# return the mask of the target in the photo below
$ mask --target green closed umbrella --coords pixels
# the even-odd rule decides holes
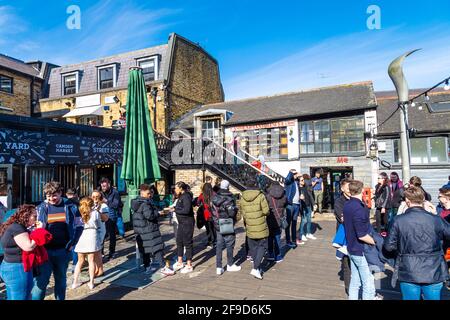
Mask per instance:
[[[143,73],[141,68],[130,68],[128,86],[127,104],[126,115],[127,113],[124,148],[123,162],[121,176],[127,183],[130,198],[137,195],[137,191],[141,183],[151,183],[161,179],[161,176],[156,146],[153,133],[147,99],[146,90]]]

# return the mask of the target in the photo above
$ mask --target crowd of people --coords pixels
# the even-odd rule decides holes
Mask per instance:
[[[181,181],[174,186],[172,195],[161,200],[154,185],[142,184],[139,189],[139,196],[131,201],[131,222],[146,274],[160,273],[168,277],[178,272],[186,274],[194,271],[194,227],[206,228],[207,250],[215,250],[216,273],[219,277],[225,272],[240,272],[242,267],[236,263],[234,251],[236,244],[236,225],[241,219],[245,228],[245,248],[247,259],[252,265],[250,276],[263,280],[263,262],[281,263],[288,251],[315,239],[311,221],[314,210],[321,211],[320,203],[323,190],[323,182],[318,171],[314,178],[291,169],[283,186],[275,181],[266,184],[264,191],[257,187],[243,191],[239,199],[230,190],[230,184],[226,179],[214,184],[208,176],[198,197],[194,197],[189,185]],[[342,238],[333,242],[338,243],[346,293],[350,299],[358,299],[362,288],[362,299],[382,299],[376,293],[372,265],[377,265],[380,271],[386,262],[395,268],[393,281],[399,281],[403,299],[439,299],[442,286],[448,279],[448,268],[444,256],[449,248],[450,232],[450,182],[439,190],[439,203],[437,207],[431,204],[431,196],[423,189],[420,177],[413,177],[405,185],[394,171],[389,175],[381,172],[374,190],[375,228],[371,224],[370,211],[363,197],[363,182],[345,177],[340,183],[341,196],[335,200],[336,231]],[[121,213],[123,206],[120,196],[108,179],[101,179],[98,190],[93,190],[91,195],[79,199],[75,190],[67,190],[64,198],[61,185],[53,180],[44,186],[45,199],[39,206],[23,205],[7,217],[0,207],[3,222],[0,227],[1,244],[4,257],[0,267],[0,276],[6,286],[7,298],[13,300],[41,300],[45,298],[50,277],[54,276],[54,295],[57,300],[65,300],[68,265],[72,259],[73,290],[81,286],[80,273],[87,260],[89,277],[86,285],[92,290],[95,286],[94,279],[103,274],[103,263],[116,257],[116,231],[124,238],[125,233]],[[169,216],[176,244],[176,261],[170,266],[159,222],[163,216]],[[106,256],[104,244],[109,237],[108,253]],[[281,239],[284,231],[286,243],[284,248]],[[221,259],[226,250],[226,265]],[[298,218],[301,225],[297,228]]]
[[[376,230],[371,226],[369,209],[363,198],[363,183],[357,180],[345,179],[341,181],[341,197],[335,201],[335,215],[337,222],[337,233],[333,243],[340,250],[341,270],[343,274],[346,293],[351,300],[358,300],[362,286],[362,300],[377,300],[383,298],[375,291],[375,279],[373,273],[384,270],[384,264],[388,262],[394,269],[391,285],[395,287],[397,280],[400,284],[400,289],[404,300],[440,300],[443,285],[450,279],[448,271],[450,230],[450,181],[439,189],[439,204],[436,208],[431,202],[431,195],[423,189],[421,179],[414,175],[407,184],[403,183],[396,172],[392,172],[389,176],[382,171],[378,177],[378,182],[375,188],[374,197]],[[344,241],[339,237],[340,233],[344,233]]]

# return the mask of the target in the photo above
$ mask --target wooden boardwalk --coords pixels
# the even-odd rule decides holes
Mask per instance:
[[[245,235],[242,227],[238,228],[237,242],[235,251],[239,263],[243,266],[240,272],[226,272],[221,276],[215,275],[215,250],[205,250],[206,239],[203,230],[196,230],[195,244],[194,273],[184,275],[180,274],[165,278],[141,290],[112,285],[102,286],[92,293],[78,298],[91,300],[95,299],[131,299],[135,300],[160,299],[164,300],[171,299],[187,300],[200,299],[213,299],[262,300],[266,299],[281,300],[292,299],[315,300],[346,300],[344,286],[339,275],[340,263],[335,257],[335,251],[331,246],[331,242],[335,229],[335,220],[329,221],[314,221],[314,225],[316,240],[310,240],[304,245],[288,251],[283,262],[278,264],[264,264],[264,280],[254,279],[249,273],[251,269],[251,263],[245,260],[243,246]],[[389,289],[387,278],[378,282],[386,289],[380,291],[387,299],[401,299],[398,291]],[[168,247],[172,248],[173,240],[168,240]],[[167,233],[169,228],[163,228]],[[224,264],[226,260],[224,255]]]

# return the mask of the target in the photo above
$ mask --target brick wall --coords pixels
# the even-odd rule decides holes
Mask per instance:
[[[127,103],[127,89],[121,89],[113,90],[100,93],[101,97],[101,105],[110,107],[109,111],[103,111],[103,127],[111,127],[114,120],[118,120],[120,117],[120,106],[125,106]],[[74,109],[73,101],[76,96],[70,96],[70,97],[47,100],[47,99],[40,102],[39,106],[35,107],[35,112],[46,112],[69,108],[66,104],[67,102],[71,102],[70,110]],[[164,90],[158,90],[156,105],[157,115],[157,132],[165,132],[166,124],[166,119],[164,103]],[[153,108],[154,102],[152,97],[148,92],[147,97],[151,120],[153,126],[153,119],[154,115]],[[105,97],[117,96],[120,101],[117,103],[105,103]],[[68,122],[76,123],[77,118],[67,118]]]
[[[203,178],[203,174],[202,170],[194,169],[185,169],[181,170],[175,170],[175,182],[183,181],[189,185],[195,197],[201,194],[201,188],[204,182]],[[214,183],[218,177],[214,174],[208,170],[205,171],[205,176],[211,176]],[[241,192],[232,186],[230,186],[230,191],[235,194]]]
[[[30,116],[31,112],[31,87],[31,79],[27,77],[18,75],[5,70],[0,68],[0,74],[13,78],[13,93],[11,94],[1,91],[0,92],[0,97],[1,105],[5,107],[13,109],[13,112],[5,111],[0,110],[0,113],[12,114],[17,115]],[[35,83],[34,88],[40,92],[41,84],[39,83]]]
[[[222,93],[221,86],[220,77],[217,63],[207,55],[204,51],[180,38],[176,39],[170,81],[169,85],[170,91],[169,101],[171,108],[171,121],[175,120],[198,105],[225,101]]]

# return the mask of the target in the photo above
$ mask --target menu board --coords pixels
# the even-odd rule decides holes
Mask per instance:
[[[87,137],[49,133],[18,130],[0,128],[0,164],[18,164],[37,165],[70,164],[90,165],[115,163],[121,165],[123,156],[123,140],[117,139],[94,137]]]

